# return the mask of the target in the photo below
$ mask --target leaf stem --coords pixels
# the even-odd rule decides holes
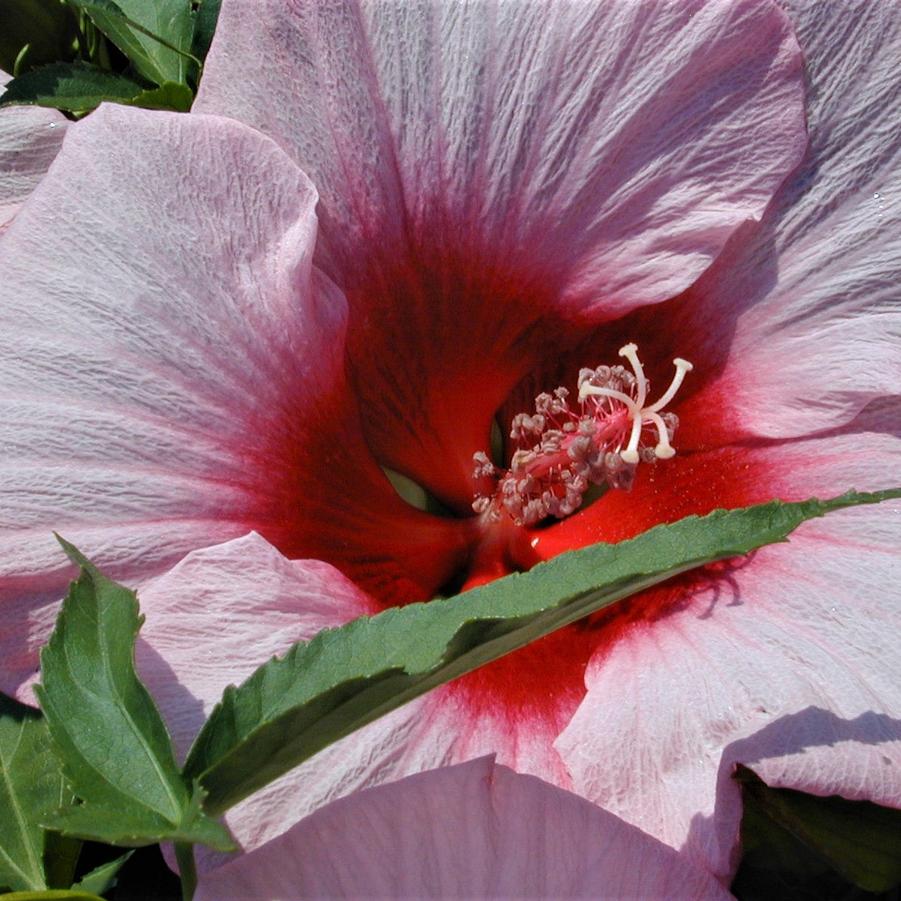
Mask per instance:
[[[192,843],[176,842],[174,846],[181,882],[182,896],[182,901],[192,901],[197,884],[197,874]]]

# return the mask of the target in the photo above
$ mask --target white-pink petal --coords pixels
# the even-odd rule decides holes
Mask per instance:
[[[11,691],[34,669],[34,652],[50,617],[47,607],[63,593],[69,569],[51,533],[58,530],[111,575],[133,584],[168,567],[191,549],[247,533],[244,517],[252,496],[267,486],[249,467],[260,425],[281,411],[286,390],[320,396],[342,379],[341,346],[345,312],[343,297],[329,287],[324,295],[311,281],[311,257],[316,236],[315,191],[303,174],[272,141],[233,121],[105,106],[71,129],[55,164],[0,241],[0,444],[5,450],[0,472],[0,580],[3,689]],[[301,410],[291,420],[305,429]]]
[[[548,263],[559,280],[564,303],[579,309],[601,308],[606,317],[671,297],[689,285],[713,260],[737,225],[761,215],[773,192],[799,161],[806,143],[800,54],[786,16],[769,0],[702,2],[413,3],[225,0],[194,110],[238,117],[276,139],[309,174],[322,194],[324,258],[331,274],[348,274],[374,242],[482,246],[497,265]]]
[[[159,704],[180,756],[184,755],[227,685],[240,683],[261,664],[320,631],[375,611],[371,600],[333,567],[316,560],[289,561],[258,535],[251,535],[193,552],[171,570],[147,583],[138,594],[146,619],[138,646],[138,669]],[[248,851],[276,837],[321,806],[353,792],[447,764],[494,752],[518,770],[543,775],[566,785],[569,779],[552,744],[554,734],[548,731],[526,736],[513,729],[501,710],[476,716],[450,692],[438,689],[336,743],[229,811],[226,821],[242,847]],[[221,856],[201,853],[202,870],[221,863]]]
[[[725,899],[731,897],[710,875],[692,865],[669,848],[582,799],[530,776],[519,775],[485,757],[467,764],[427,772],[338,801],[302,821],[281,838],[201,878],[197,901],[292,901],[303,898],[636,898]]]
[[[373,611],[371,599],[332,566],[317,560],[288,560],[260,536],[252,533],[228,542],[192,552],[169,571],[147,582],[138,595],[146,620],[142,628],[137,653],[138,669],[162,709],[180,757],[184,757],[195,735],[228,684],[240,684],[261,664],[321,631]]]
[[[35,107],[24,106],[0,108],[0,235],[12,219],[20,207],[43,177],[58,152],[66,131],[68,121],[59,111]],[[0,70],[0,90],[12,77]]]
[[[901,71],[895,63],[901,53],[901,19],[892,3],[843,4],[787,2],[805,52],[811,86],[809,106],[811,145],[807,160],[776,198],[757,237],[748,234],[728,250],[694,288],[702,307],[699,341],[721,350],[721,372],[697,401],[703,406],[714,392],[728,399],[741,434],[782,438],[807,434],[847,423],[874,398],[901,394],[901,142],[895,109],[901,86]],[[681,349],[690,358],[692,347]]]

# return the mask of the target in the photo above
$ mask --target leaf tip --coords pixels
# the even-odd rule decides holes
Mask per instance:
[[[93,568],[89,560],[80,551],[76,546],[69,542],[54,530],[53,534],[67,556],[73,564],[83,568]]]

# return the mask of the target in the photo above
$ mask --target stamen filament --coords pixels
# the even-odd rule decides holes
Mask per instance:
[[[689,362],[681,358],[676,358],[673,362],[676,368],[674,376],[670,385],[661,397],[653,404],[646,408],[645,413],[654,413],[660,410],[668,404],[676,394],[684,379],[686,373],[693,369],[693,365]]]
[[[647,382],[644,374],[642,365],[637,355],[637,345],[634,343],[629,343],[618,350],[619,355],[626,358],[631,365],[635,374],[637,381],[637,395],[635,403],[639,409],[643,409],[647,394]]]
[[[635,464],[639,462],[638,446],[640,438],[643,423],[640,411],[633,417],[632,427],[628,444],[626,449],[620,453],[621,458],[627,463]]]
[[[631,397],[621,392],[615,390],[595,386],[585,381],[581,387],[579,393],[579,399],[584,400],[587,395],[598,396],[607,396],[615,399],[626,405],[632,417],[638,414],[639,408]]]
[[[666,426],[662,418],[658,413],[645,411],[645,415],[649,421],[653,423],[657,430],[658,434],[658,443],[654,449],[655,456],[660,459],[670,459],[676,454],[670,443]]]

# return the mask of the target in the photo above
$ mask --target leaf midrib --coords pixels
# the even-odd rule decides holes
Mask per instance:
[[[108,652],[108,646],[104,639],[99,616],[95,620],[96,632],[105,674],[112,694],[115,698],[133,735],[137,738],[141,748],[150,762],[171,803],[175,814],[174,818],[141,801],[133,795],[126,793],[126,796],[135,801],[141,806],[162,816],[176,827],[183,813],[183,806],[173,792],[168,779],[162,770],[156,755],[150,747],[142,732],[137,726],[125,702],[115,678]],[[105,614],[109,601],[99,601],[98,613]],[[100,596],[100,587],[92,577],[95,592]],[[73,681],[85,690],[75,677],[75,673],[71,670]],[[68,662],[69,657],[67,649],[66,658]],[[136,676],[132,668],[132,675]]]

